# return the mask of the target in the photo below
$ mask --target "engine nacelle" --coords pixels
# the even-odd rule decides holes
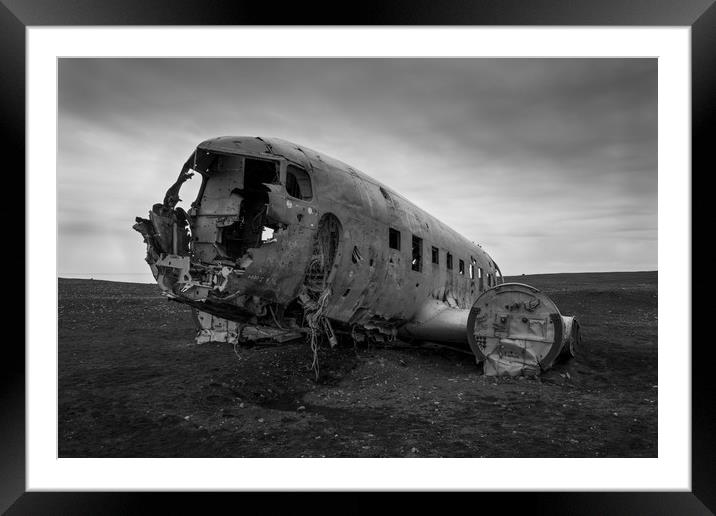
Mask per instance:
[[[504,283],[484,292],[477,298],[470,311],[467,322],[467,336],[469,344],[478,362],[484,362],[485,375],[536,375],[550,367],[561,356],[575,356],[575,349],[580,342],[579,324],[575,317],[562,316],[554,302],[539,290],[533,287],[518,283]]]

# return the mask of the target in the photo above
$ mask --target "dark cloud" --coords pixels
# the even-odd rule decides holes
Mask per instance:
[[[196,142],[218,135],[268,135],[286,138],[331,155],[388,184],[471,239],[483,243],[507,273],[559,271],[655,269],[657,264],[657,60],[645,59],[61,59],[59,67],[59,168],[58,172],[59,270],[123,272],[143,271],[143,247],[139,235],[130,230],[132,220],[159,200]],[[116,240],[114,256],[96,254],[96,242]]]

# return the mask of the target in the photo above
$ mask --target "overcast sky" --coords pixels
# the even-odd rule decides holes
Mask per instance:
[[[384,183],[485,248],[501,267],[504,275],[550,272],[651,270],[657,269],[657,60],[651,59],[63,59],[59,61],[58,274],[120,280],[151,281],[141,235],[131,229],[136,215],[145,217],[152,204],[160,202],[189,154],[201,140],[222,135],[275,136],[299,143],[345,162]]]

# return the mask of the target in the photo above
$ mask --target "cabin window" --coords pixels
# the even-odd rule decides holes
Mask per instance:
[[[289,196],[299,199],[306,200],[312,199],[312,190],[310,178],[305,170],[292,164],[287,165],[286,180],[286,190]]]
[[[453,268],[453,259],[452,254],[448,252],[446,258],[446,267],[448,270],[452,270]]]
[[[475,258],[470,257],[469,271],[469,275],[471,280],[474,280],[475,271],[474,270],[474,264],[476,263],[474,259]]]
[[[481,292],[484,288],[484,280],[483,275],[484,277],[483,270],[480,266],[478,269],[479,289]]]
[[[431,258],[432,263],[435,264],[439,264],[439,252],[438,248],[433,246],[431,249],[432,249]]]
[[[412,270],[420,272],[422,269],[422,255],[423,239],[413,235],[412,238],[412,259],[411,264]]]
[[[489,287],[493,286],[492,285],[492,276],[489,272],[487,276],[488,282],[487,280],[488,286]]]
[[[458,270],[459,274],[464,275],[465,273],[465,264],[463,260],[461,258],[459,261],[459,268]]]
[[[397,229],[389,228],[389,246],[391,249],[400,250],[400,233]]]

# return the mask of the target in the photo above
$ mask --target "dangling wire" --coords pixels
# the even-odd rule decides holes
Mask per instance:
[[[313,354],[313,359],[311,369],[315,371],[316,380],[318,380],[320,372],[320,368],[318,360],[318,342],[319,336],[324,330],[324,321],[325,317],[323,313],[325,309],[326,300],[330,296],[331,292],[330,288],[326,288],[321,294],[316,301],[305,307],[305,318],[310,331],[310,343]]]

